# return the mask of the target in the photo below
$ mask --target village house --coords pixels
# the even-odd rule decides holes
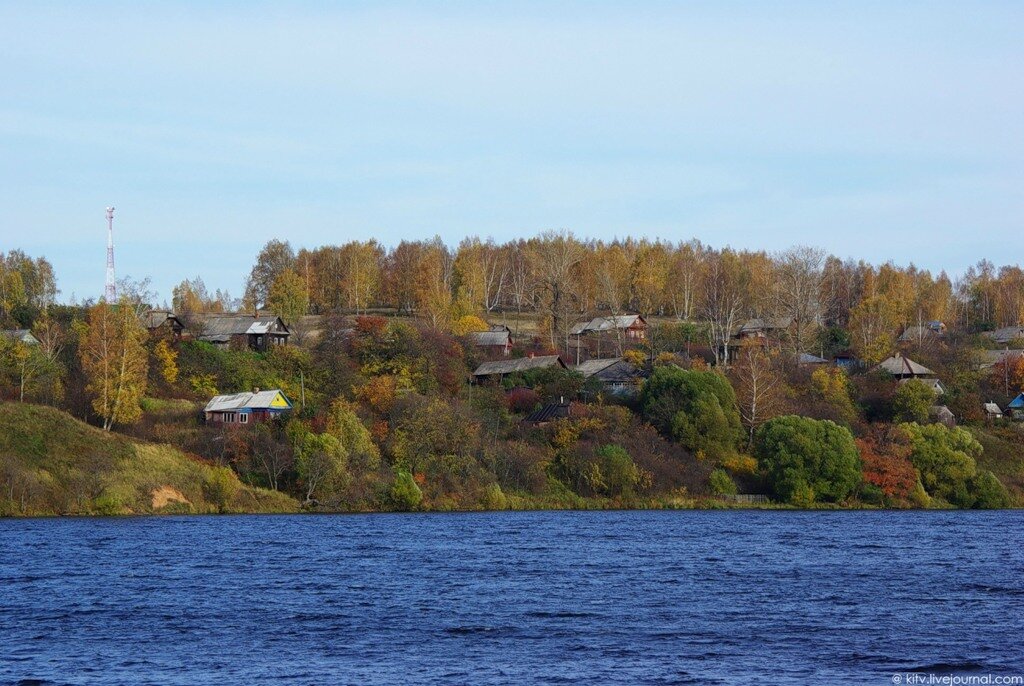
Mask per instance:
[[[476,347],[480,349],[486,355],[491,357],[510,356],[512,349],[512,341],[511,334],[505,326],[506,330],[494,330],[479,332],[472,332],[470,335],[473,340]]]
[[[198,339],[220,347],[245,347],[262,352],[277,346],[286,345],[290,334],[289,329],[280,318],[272,315],[228,314],[212,314],[203,316],[203,329]]]
[[[578,324],[570,331],[571,335],[578,336],[599,335],[609,333],[623,336],[627,341],[642,341],[646,339],[648,326],[646,320],[638,314],[603,317],[596,317],[585,323]]]
[[[983,370],[990,369],[1000,364],[1007,363],[1014,364],[1024,356],[1024,350],[1016,349],[1006,349],[1002,350],[986,350],[980,352],[979,370]]]
[[[168,336],[175,339],[180,339],[186,328],[183,323],[172,311],[166,310],[149,310],[143,316],[143,324],[152,336],[157,337],[161,337]]]
[[[778,339],[791,328],[793,321],[791,317],[781,317],[777,318],[755,318],[747,321],[735,329],[733,333],[733,338],[743,341],[759,341],[766,342],[770,339]]]
[[[947,328],[943,322],[935,320],[928,322],[924,325],[918,325],[906,327],[897,340],[901,343],[921,343],[939,338],[945,335]]]
[[[586,379],[594,378],[600,381],[605,389],[614,395],[631,396],[637,394],[644,379],[647,375],[643,370],[636,367],[622,358],[588,360],[572,368],[578,372]]]
[[[536,356],[530,355],[529,357],[492,361],[481,363],[473,373],[475,383],[481,383],[492,377],[503,378],[508,375],[537,369],[556,368],[566,369],[567,366],[558,355]]]
[[[229,395],[218,395],[211,399],[204,409],[204,416],[207,422],[226,424],[250,424],[278,418],[284,413],[292,409],[292,404],[281,390],[276,389],[263,391],[258,390]]]
[[[984,332],[983,335],[991,339],[999,345],[1007,345],[1016,340],[1024,340],[1024,326],[1012,326],[1000,328],[994,331]]]
[[[987,419],[992,420],[1003,419],[1003,413],[998,404],[991,402],[983,403],[983,409]]]
[[[1007,413],[1015,419],[1024,419],[1024,393],[1021,393],[1012,400],[1010,402],[1007,406]]]
[[[944,394],[946,390],[933,371],[919,364],[897,352],[897,353],[876,366],[872,371],[882,371],[891,375],[901,384],[914,380],[920,381],[938,395]]]
[[[809,366],[826,365],[830,363],[827,359],[808,353],[800,353],[797,357],[797,364],[801,366]]]
[[[954,413],[945,405],[934,405],[929,407],[929,417],[932,422],[942,424],[950,428],[956,427],[956,421]]]
[[[39,341],[31,332],[29,329],[11,329],[7,330],[0,330],[0,335],[12,342],[19,342],[28,345],[38,345]]]
[[[545,405],[539,408],[525,417],[522,421],[523,424],[540,427],[554,421],[572,416],[574,408],[574,404],[570,401],[566,402],[564,398],[560,398],[558,402]]]
[[[884,371],[891,375],[897,379],[905,379],[934,377],[935,373],[931,370],[919,364],[897,352],[897,353],[883,361],[872,370],[875,371]]]

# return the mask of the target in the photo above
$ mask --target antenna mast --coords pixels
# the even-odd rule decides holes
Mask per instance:
[[[106,216],[108,223],[108,235],[107,250],[106,273],[105,298],[108,303],[113,303],[116,299],[115,267],[114,266],[114,251],[112,227],[114,209],[116,209],[112,206],[106,208]]]

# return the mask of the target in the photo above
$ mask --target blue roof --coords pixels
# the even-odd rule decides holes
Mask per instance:
[[[1019,395],[1009,403],[1008,408],[1013,409],[1024,409],[1024,393],[1022,393]]]

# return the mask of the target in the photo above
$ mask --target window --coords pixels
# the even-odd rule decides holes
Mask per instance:
[[[248,423],[248,414],[246,413],[240,413],[239,416],[239,423],[244,423],[242,424]]]

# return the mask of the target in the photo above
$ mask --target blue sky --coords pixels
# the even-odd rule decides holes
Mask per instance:
[[[1024,262],[1024,3],[643,3],[332,3],[0,3],[0,250],[20,247],[54,261],[63,298],[98,296],[104,286],[105,206],[115,204],[118,275],[149,276],[162,297],[182,278],[202,274],[208,286],[237,294],[259,246],[276,236],[299,247],[374,237],[386,244],[438,234],[451,244],[472,233],[504,240],[556,227],[599,238],[633,235],[775,250],[798,244],[815,244],[843,257],[896,261],[954,273],[985,257],[999,264]]]

